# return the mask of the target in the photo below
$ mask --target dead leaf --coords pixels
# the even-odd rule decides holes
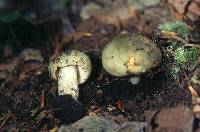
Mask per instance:
[[[191,0],[168,0],[168,3],[172,5],[178,13],[183,14],[185,13],[186,8],[188,4]]]
[[[199,97],[198,96],[198,94],[197,93],[191,85],[189,85],[188,88],[193,98]]]
[[[35,75],[39,75],[37,74],[41,72],[42,73],[44,71],[43,66],[41,63],[28,63],[24,65],[23,65],[21,69],[22,70],[20,74],[18,79],[19,81],[23,80],[28,77],[31,73],[35,73]]]
[[[200,105],[195,105],[193,108],[193,112],[198,113],[200,112]]]
[[[198,104],[194,106],[193,109],[194,114],[195,112],[195,117],[199,119],[200,119],[200,105]]]
[[[12,72],[18,65],[21,61],[19,57],[14,57],[16,58],[12,58],[9,62],[4,64],[0,64],[0,71],[5,70],[10,71],[8,72]]]
[[[116,108],[120,110],[121,112],[124,108],[124,104],[123,100],[119,99],[116,103]]]
[[[40,102],[40,107],[43,108],[45,104],[45,97],[44,90],[41,91]]]
[[[175,13],[175,19],[178,20],[182,20],[186,19],[186,16],[182,14],[178,13]]]
[[[200,16],[200,2],[199,4],[195,2],[191,2],[191,3],[188,7],[188,11],[197,15]]]
[[[51,132],[57,132],[58,130],[58,126],[54,127],[54,128],[49,131]]]
[[[98,12],[98,14],[96,14],[95,19],[96,19],[102,23],[116,25],[117,27],[121,25],[120,23],[125,23],[128,19],[133,18],[138,18],[138,14],[134,8],[125,4],[121,4],[123,5],[114,6],[108,7],[110,8],[106,8],[103,10]]]
[[[173,38],[178,35],[177,34],[176,32],[162,31],[160,32],[162,33],[159,33],[162,39],[163,38],[167,38],[168,39]]]
[[[90,37],[93,35],[91,33],[87,32],[75,32],[77,33],[73,33],[67,34],[63,37],[62,42],[63,43],[75,42],[79,40],[80,38],[85,37]]]

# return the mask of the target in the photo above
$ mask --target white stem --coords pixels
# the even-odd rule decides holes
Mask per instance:
[[[78,70],[76,66],[66,66],[68,67],[60,68],[58,75],[58,94],[61,95],[70,95],[73,97],[71,98],[77,99],[79,94],[78,83],[78,78],[77,80],[78,75],[77,74],[77,70]]]

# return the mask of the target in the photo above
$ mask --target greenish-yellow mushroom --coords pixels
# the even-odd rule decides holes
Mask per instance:
[[[88,56],[84,53],[77,50],[69,50],[65,52],[64,52],[57,56],[54,60],[49,63],[49,67],[48,67],[51,79],[58,80],[58,94],[61,95],[70,95],[74,98],[77,99],[79,94],[78,84],[84,83],[89,77],[92,69],[91,62]]]
[[[119,77],[128,75],[132,74],[139,75],[146,72],[152,68],[157,66],[160,64],[162,56],[161,52],[157,45],[149,39],[141,35],[133,34],[122,34],[117,36],[114,39],[106,45],[103,51],[102,56],[102,63],[105,70],[110,74],[114,76],[118,76]]]

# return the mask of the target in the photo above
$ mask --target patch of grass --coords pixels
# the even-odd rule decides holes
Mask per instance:
[[[176,21],[172,22],[167,22],[163,24],[159,25],[158,29],[159,28],[162,32],[174,32],[181,36],[181,37],[186,38],[187,38],[190,33],[188,26],[185,22],[181,21]]]

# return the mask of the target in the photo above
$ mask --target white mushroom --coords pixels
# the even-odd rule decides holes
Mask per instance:
[[[62,53],[58,56],[52,61],[50,63],[48,68],[49,68],[50,77],[55,80],[58,80],[58,94],[61,95],[71,95],[74,99],[78,99],[79,93],[78,84],[84,83],[89,77],[92,69],[91,62],[88,56],[84,53],[77,50],[69,50],[67,51]]]

